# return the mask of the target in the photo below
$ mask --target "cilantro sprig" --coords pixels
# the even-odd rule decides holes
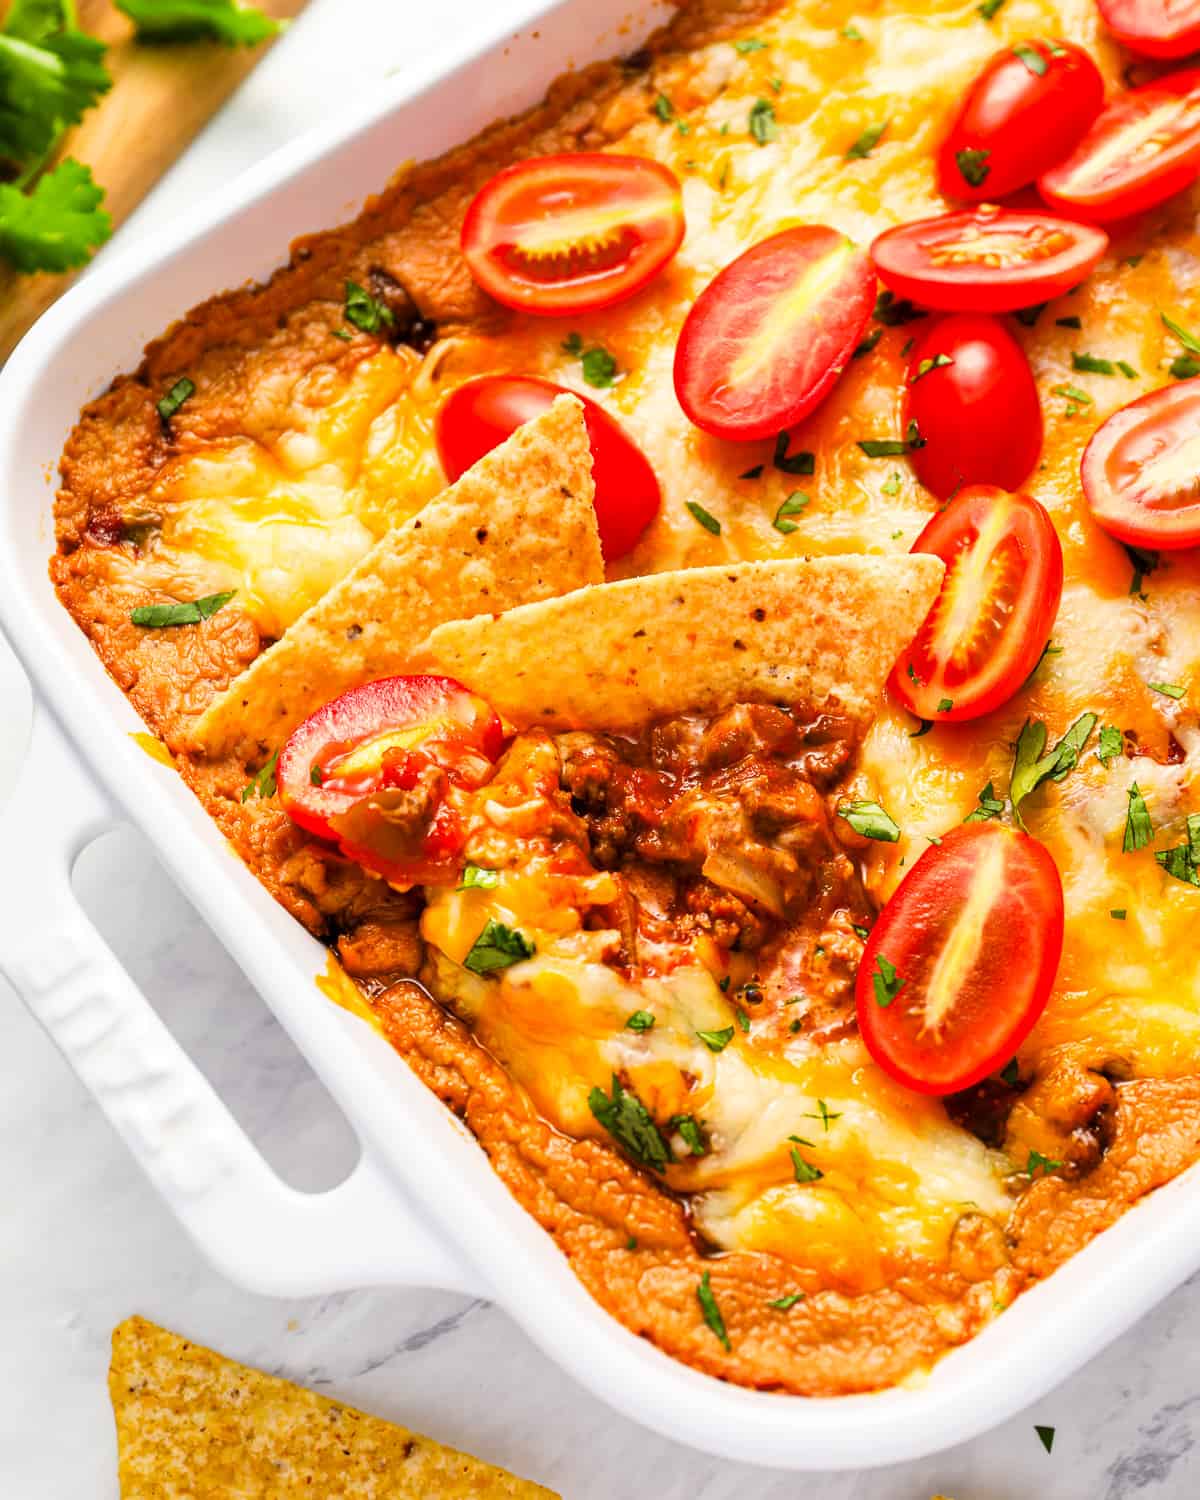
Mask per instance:
[[[234,0],[115,0],[116,6],[135,23],[138,41],[157,44],[207,40],[215,41],[228,47],[255,46],[275,36],[285,24],[252,7],[243,7]]]

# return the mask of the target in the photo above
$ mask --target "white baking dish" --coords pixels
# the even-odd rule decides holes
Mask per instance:
[[[233,1279],[262,1292],[292,1295],[389,1282],[460,1289],[497,1299],[561,1366],[622,1412],[675,1438],[732,1458],[797,1469],[859,1468],[917,1457],[961,1441],[1009,1416],[1064,1378],[1200,1266],[1200,1181],[1194,1172],[1164,1188],[912,1389],[822,1401],[737,1390],[672,1361],[613,1321],[583,1291],[549,1237],[514,1203],[472,1139],[366,1025],[325,1001],[313,986],[326,952],[270,899],[174,774],[147,758],[128,736],[142,726],[52,592],[47,577],[56,458],[83,402],[101,391],[115,371],[136,366],[144,342],[202,297],[273,269],[293,235],[344,220],[404,159],[434,156],[496,118],[532,103],[562,68],[635,47],[666,9],[660,0],[529,0],[522,34],[461,36],[422,77],[400,75],[356,115],[277,154],[174,228],[100,268],[41,319],[0,376],[0,618],[42,695],[31,750],[37,786],[54,788],[52,801],[19,790],[2,826],[5,864],[20,871],[0,914],[0,965],[59,1046],[199,1245]],[[119,816],[133,818],[302,1049],[360,1134],[363,1159],[344,1185],[312,1197],[289,1189],[271,1172],[79,909],[68,882],[74,854]]]

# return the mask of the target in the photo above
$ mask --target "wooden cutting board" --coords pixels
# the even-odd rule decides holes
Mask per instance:
[[[106,188],[105,207],[118,227],[270,47],[230,49],[209,41],[153,47],[133,43],[133,27],[108,0],[78,0],[79,26],[110,44],[105,63],[114,80],[112,88],[64,140],[59,155],[71,155],[91,166],[96,180]],[[78,273],[19,275],[0,261],[0,364],[37,318],[64,291]],[[278,19],[291,18],[301,9],[306,0],[258,0],[258,8]]]

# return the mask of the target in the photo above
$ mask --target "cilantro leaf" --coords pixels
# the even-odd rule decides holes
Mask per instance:
[[[1097,756],[1105,765],[1110,760],[1122,755],[1124,744],[1123,735],[1120,729],[1111,725],[1105,725],[1101,727],[1097,752]]]
[[[195,383],[188,377],[184,376],[177,380],[156,404],[157,413],[163,422],[167,423],[195,392]]]
[[[617,374],[617,361],[609,351],[600,346],[587,349],[581,356],[581,368],[584,380],[590,385],[598,389],[605,389],[613,385]]]
[[[875,999],[880,1008],[887,1008],[899,994],[907,982],[906,978],[899,976],[895,966],[880,952],[876,957],[876,973],[872,975],[872,980]]]
[[[696,1034],[709,1050],[715,1053],[720,1053],[734,1037],[734,1027],[730,1026],[726,1028],[711,1030],[698,1030]]]
[[[697,501],[687,501],[686,508],[699,525],[714,535],[719,535],[722,529],[720,520],[714,516]]]
[[[257,45],[276,35],[284,24],[251,7],[243,7],[230,0],[115,0],[116,6],[135,23],[138,41],[150,43],[169,43],[211,39],[229,47]]]
[[[1023,1171],[1032,1179],[1039,1174],[1044,1175],[1054,1171],[1064,1165],[1061,1161],[1048,1158],[1035,1149],[1030,1149],[1027,1163]]]
[[[798,523],[788,518],[802,512],[810,502],[810,497],[802,491],[796,490],[791,492],[778,508],[772,524],[781,534],[788,534],[798,529]]]
[[[695,1157],[702,1157],[708,1154],[709,1147],[699,1123],[690,1115],[674,1115],[669,1123],[688,1147],[691,1155]]]
[[[1186,838],[1183,844],[1155,854],[1155,859],[1169,876],[1200,888],[1200,814],[1191,814],[1186,820]]]
[[[777,435],[772,461],[774,467],[782,472],[794,476],[812,476],[815,471],[815,454],[807,450],[799,450],[793,454],[788,454],[789,434],[784,430]]]
[[[991,171],[988,161],[992,150],[985,148],[964,148],[955,152],[955,161],[960,174],[967,183],[974,187],[980,186]]]
[[[479,866],[473,863],[468,863],[464,868],[462,878],[457,890],[461,891],[474,888],[485,889],[495,888],[499,884],[500,874],[498,870]]]
[[[1147,845],[1153,837],[1153,826],[1146,803],[1138,785],[1135,781],[1129,786],[1127,814],[1122,846],[1122,852],[1126,853],[1139,851]]]
[[[895,843],[901,835],[899,827],[887,812],[877,802],[861,800],[851,802],[838,807],[837,812],[860,835],[874,840]]]
[[[805,1160],[802,1156],[797,1146],[790,1147],[790,1154],[796,1183],[804,1184],[819,1180],[824,1176],[823,1172]]]
[[[103,63],[107,45],[75,28],[66,6],[27,2],[13,7],[0,34],[0,155],[22,166],[35,166],[48,155],[64,129],[76,122],[111,86],[112,80]]]
[[[134,625],[151,628],[164,628],[199,623],[210,618],[234,597],[234,590],[202,597],[194,601],[136,607],[131,612],[130,619]]]
[[[365,288],[350,280],[346,280],[344,292],[344,316],[347,321],[362,331],[371,334],[377,333],[385,326],[392,326],[395,321],[394,314],[387,304],[373,297]]]
[[[534,956],[535,944],[522,933],[490,917],[463,961],[464,968],[479,975],[492,973]]]
[[[977,796],[978,806],[963,819],[965,823],[981,822],[998,819],[1003,815],[1005,805],[1003,801],[995,797],[993,782],[989,781]]]
[[[883,122],[867,128],[849,148],[845,153],[846,159],[864,159],[870,156],[872,151],[882,138],[890,121],[885,119]]]
[[[647,1010],[639,1009],[629,1015],[625,1022],[625,1028],[637,1032],[643,1032],[651,1030],[655,1024],[655,1016]]]
[[[772,1309],[784,1312],[789,1310],[798,1303],[805,1299],[805,1295],[802,1291],[782,1296],[778,1298],[769,1300],[767,1304]]]
[[[593,1116],[632,1159],[640,1165],[660,1173],[675,1159],[670,1147],[644,1105],[635,1093],[624,1091],[615,1073],[611,1081],[611,1097],[598,1087],[593,1087],[589,1094],[588,1103]]]
[[[244,804],[254,797],[265,799],[273,798],[277,791],[276,771],[279,754],[278,749],[257,773],[255,773],[242,789],[239,800]]]
[[[1061,739],[1048,753],[1044,753],[1047,735],[1046,727],[1041,721],[1027,720],[1018,737],[1009,793],[1015,819],[1019,826],[1024,827],[1019,805],[1046,780],[1061,782],[1076,765],[1098,720],[1094,713],[1085,713],[1073,723]]]
[[[113,231],[110,216],[99,207],[105,193],[94,181],[89,168],[69,157],[40,177],[32,191],[27,193],[10,184],[0,185],[0,254],[20,272],[63,271],[84,264]]]
[[[697,1289],[697,1296],[705,1322],[728,1352],[732,1348],[722,1316],[711,1287],[710,1274],[707,1270],[703,1275]]]
[[[1056,1431],[1055,1427],[1045,1425],[1035,1424],[1035,1432],[1048,1455],[1052,1452]]]
[[[750,111],[748,125],[749,131],[754,140],[761,146],[775,140],[778,136],[778,127],[774,107],[770,101],[764,98],[757,98]]]

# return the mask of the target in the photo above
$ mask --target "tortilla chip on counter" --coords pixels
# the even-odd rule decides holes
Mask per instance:
[[[214,755],[241,745],[246,760],[278,745],[308,715],[349,687],[411,667],[415,649],[436,625],[545,599],[604,580],[593,502],[591,455],[581,403],[565,395],[542,415],[524,425],[406,523],[384,536],[355,566],[205,709],[190,733],[193,748]]]
[[[649,575],[591,587],[567,596],[513,609],[499,616],[442,624],[429,639],[434,666],[474,689],[514,725],[629,730],[688,710],[713,711],[738,701],[825,703],[835,699],[854,717],[869,717],[899,651],[916,633],[939,589],[944,564],[931,554],[884,557],[857,555],[733,564]]]
[[[121,1500],[285,1500],[477,1500],[561,1500],[553,1492],[390,1423],[232,1361],[135,1316],[114,1329],[109,1384],[117,1427]]]

